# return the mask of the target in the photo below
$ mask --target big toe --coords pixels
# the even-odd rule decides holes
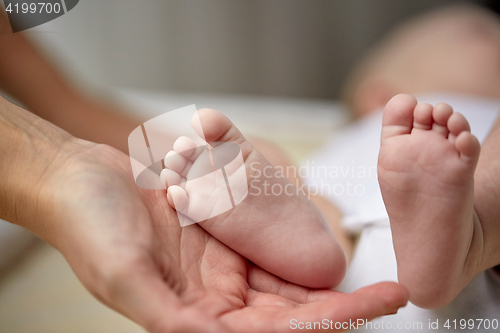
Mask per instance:
[[[207,142],[232,142],[240,145],[245,139],[244,137],[234,124],[223,114],[213,109],[200,109],[191,120],[191,124],[197,134]]]
[[[413,118],[414,110],[417,104],[417,100],[413,96],[406,94],[398,94],[391,99],[387,104],[384,110],[382,125],[383,125],[382,132],[382,140],[394,136],[406,134],[410,134],[413,126]]]

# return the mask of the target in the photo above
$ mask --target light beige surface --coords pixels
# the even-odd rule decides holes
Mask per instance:
[[[78,280],[60,253],[42,241],[38,241],[16,264],[0,277],[0,332],[5,333],[86,333],[90,332],[123,333],[145,332],[141,328],[129,320],[104,306],[92,297]]]
[[[144,332],[140,327],[101,304],[88,293],[78,280],[60,253],[41,241],[39,241],[7,271],[0,275],[0,333],[86,333],[90,332],[123,333]],[[295,161],[301,160],[325,141],[334,130],[345,124],[347,117],[342,111],[338,103],[287,99],[255,98],[228,96],[210,96],[167,94],[157,94],[134,92],[122,92],[120,98],[132,109],[141,110],[141,116],[146,120],[162,113],[183,106],[196,103],[198,107],[209,107],[218,109],[230,117],[244,133],[264,137],[274,142],[291,154]]]

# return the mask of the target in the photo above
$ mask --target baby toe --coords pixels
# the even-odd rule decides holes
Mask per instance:
[[[449,118],[447,126],[450,132],[448,137],[450,141],[450,142],[455,143],[456,139],[456,138],[461,132],[465,131],[470,132],[470,127],[468,122],[462,114],[455,112]]]
[[[414,114],[414,121],[413,128],[416,129],[428,130],[432,129],[433,119],[433,107],[431,104],[425,103],[420,103],[415,107]]]
[[[188,137],[184,136],[180,136],[174,143],[173,147],[173,151],[187,158],[189,158],[193,155],[195,151],[197,146],[196,142],[192,139]]]
[[[434,122],[432,126],[432,130],[446,137],[448,136],[449,132],[447,125],[448,120],[453,113],[453,110],[451,106],[445,103],[439,103],[434,106],[433,112],[433,120]]]
[[[450,117],[447,125],[449,130],[452,135],[458,136],[461,132],[465,131],[470,132],[470,126],[468,122],[465,117],[461,114],[457,112],[454,112]]]
[[[164,159],[164,164],[166,169],[167,168],[178,173],[181,173],[184,168],[185,168],[188,161],[185,157],[179,154],[174,151],[169,151],[166,155]]]
[[[189,200],[189,198],[185,190],[179,186],[172,186],[168,188],[167,196],[167,200],[171,207],[180,212],[184,214],[187,209]]]
[[[462,131],[456,138],[455,142],[455,146],[460,153],[461,159],[474,165],[476,164],[479,157],[480,149],[480,144],[477,138],[468,131]]]
[[[161,173],[161,177],[165,183],[167,187],[176,185],[180,185],[182,181],[182,177],[176,172],[172,170],[168,169],[163,169]]]

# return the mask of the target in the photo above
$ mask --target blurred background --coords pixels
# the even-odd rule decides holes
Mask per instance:
[[[76,8],[66,15],[27,32],[77,83],[91,87],[95,85],[139,89],[282,96],[329,99],[338,98],[340,87],[349,70],[366,51],[396,25],[410,17],[439,7],[462,2],[472,2],[498,9],[498,1],[492,0],[461,1],[457,0],[314,0],[310,1],[296,0],[148,0],[144,1],[126,0],[81,0]]]
[[[35,42],[73,83],[92,94],[110,96],[123,105],[123,110],[145,120],[176,108],[195,103],[199,107],[212,107],[224,112],[244,133],[262,136],[284,148],[297,162],[322,145],[341,127],[349,121],[349,114],[339,99],[342,85],[350,70],[366,52],[395,27],[409,18],[440,7],[464,2],[478,4],[498,12],[500,1],[487,0],[252,0],[82,0],[74,9],[57,19],[23,33]],[[21,228],[0,220],[0,332],[34,333],[77,332],[143,332],[141,328],[96,301],[78,281],[60,253]]]

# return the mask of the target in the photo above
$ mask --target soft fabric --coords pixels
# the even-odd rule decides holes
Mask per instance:
[[[331,138],[327,144],[303,164],[308,170],[308,177],[306,181],[311,191],[318,192],[336,204],[344,214],[343,224],[346,229],[359,236],[354,257],[340,290],[350,292],[362,287],[382,281],[397,281],[397,268],[388,216],[384,206],[376,175],[376,169],[380,140],[382,109],[353,124]],[[499,319],[500,307],[500,277],[492,269],[477,276],[448,307],[438,310],[424,310],[410,304],[396,315],[380,318],[374,321],[368,332],[388,332],[395,331],[415,332],[430,331],[429,324],[435,325],[438,319],[439,331],[447,332],[455,331],[453,320],[457,318],[457,332],[459,328],[459,319]],[[464,115],[470,123],[472,132],[482,142],[490,131],[500,109],[500,101],[447,94],[434,94],[423,96],[417,96],[418,101],[433,104],[445,102]],[[470,332],[490,332],[493,330],[478,329],[476,320],[476,328]],[[443,327],[449,318],[450,329]]]

